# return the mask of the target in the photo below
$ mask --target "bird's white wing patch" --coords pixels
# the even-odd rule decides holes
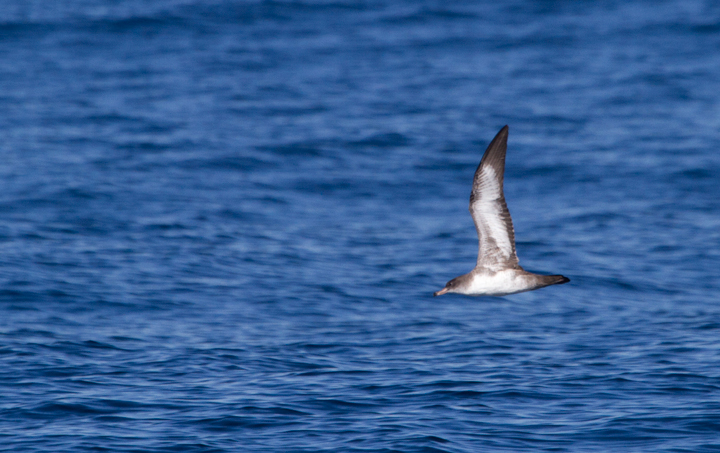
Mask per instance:
[[[491,269],[504,268],[509,264],[513,266],[518,262],[515,250],[513,225],[505,201],[501,184],[494,169],[487,164],[481,170],[479,177],[474,186],[470,209],[478,234],[479,243],[478,266]]]

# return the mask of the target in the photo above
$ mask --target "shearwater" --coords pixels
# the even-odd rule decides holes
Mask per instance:
[[[507,147],[508,129],[507,124],[498,133],[489,145],[475,173],[470,198],[469,208],[478,234],[479,248],[477,263],[472,271],[449,281],[444,288],[434,293],[434,296],[453,293],[475,296],[503,296],[538,289],[550,285],[567,283],[570,279],[561,275],[541,275],[528,272],[521,267],[516,253],[513,224],[504,196],[503,187],[505,160]]]

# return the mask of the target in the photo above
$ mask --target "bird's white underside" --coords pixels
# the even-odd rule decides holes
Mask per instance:
[[[500,296],[522,292],[532,289],[526,276],[514,269],[507,269],[499,272],[484,274],[475,274],[470,282],[470,285],[461,292],[461,294],[476,296]]]

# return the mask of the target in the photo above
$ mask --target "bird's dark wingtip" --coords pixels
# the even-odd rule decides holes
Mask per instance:
[[[497,140],[502,139],[507,140],[507,137],[509,133],[509,126],[505,124],[499,131],[496,135],[495,139],[492,141],[494,142]]]

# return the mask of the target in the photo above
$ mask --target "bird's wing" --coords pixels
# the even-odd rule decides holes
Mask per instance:
[[[474,177],[469,209],[475,224],[479,241],[479,251],[476,267],[497,271],[508,267],[515,268],[520,268],[516,254],[513,223],[503,194],[503,182],[508,133],[508,126],[504,126],[498,133],[489,145],[475,173]]]

